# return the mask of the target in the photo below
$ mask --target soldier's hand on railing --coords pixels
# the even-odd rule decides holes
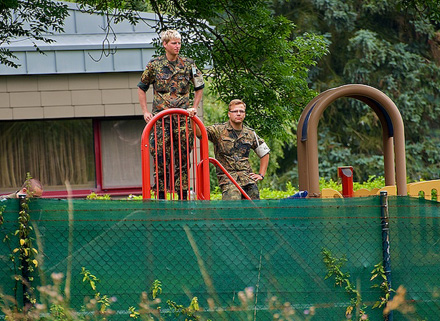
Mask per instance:
[[[152,113],[151,113],[147,111],[144,113],[144,119],[146,122],[147,124],[153,117]]]
[[[197,114],[197,110],[193,108],[191,108],[187,109],[187,110],[189,114],[189,117],[193,117]]]

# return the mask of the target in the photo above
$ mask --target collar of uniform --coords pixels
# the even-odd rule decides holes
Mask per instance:
[[[179,72],[180,70],[185,69],[185,60],[180,56],[178,54],[176,60],[170,62],[164,54],[163,58],[166,62],[169,67],[168,67],[173,73],[174,74]]]
[[[235,130],[234,129],[231,124],[229,120],[227,123],[226,121],[226,129],[229,131]],[[241,130],[244,130],[245,129],[245,125],[243,123],[242,126]]]
[[[179,65],[180,65],[184,64],[185,60],[182,56],[178,55],[177,54],[176,60],[172,61],[168,60],[169,59],[165,56],[167,55],[162,55],[161,58],[163,60],[168,61],[166,62],[174,66]]]

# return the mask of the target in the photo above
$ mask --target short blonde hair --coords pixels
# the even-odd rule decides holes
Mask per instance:
[[[171,30],[166,30],[160,33],[160,36],[162,43],[168,43],[170,40],[175,39],[181,39],[181,36],[179,32],[175,30],[173,30],[169,29]]]
[[[246,105],[242,100],[238,99],[233,99],[229,104],[228,109],[231,110],[231,107],[238,105],[243,105],[246,109]]]

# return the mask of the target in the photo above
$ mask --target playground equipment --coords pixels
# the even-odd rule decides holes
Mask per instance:
[[[432,180],[428,181],[416,182],[407,184],[408,195],[412,197],[418,198],[422,197],[427,200],[433,200],[432,194],[435,190],[437,197],[437,201],[440,202],[440,180]],[[380,189],[374,189],[370,190],[366,189],[360,189],[353,192],[353,197],[363,197],[380,195],[380,193],[386,191],[388,196],[393,196],[397,195],[396,185],[391,186],[386,186]],[[326,188],[321,190],[321,198],[341,198],[344,196],[338,191],[330,188]]]
[[[152,118],[145,128],[142,135],[141,155],[142,159],[142,191],[143,199],[147,199],[151,198],[151,185],[150,148],[149,144],[150,134],[154,135],[156,141],[161,137],[165,136],[166,132],[173,132],[173,116],[179,125],[183,119],[186,126],[184,133],[186,136],[183,141],[187,143],[187,154],[183,156],[181,145],[181,138],[180,125],[178,131],[178,141],[174,142],[171,134],[169,147],[163,144],[162,155],[171,154],[169,161],[164,156],[162,162],[158,160],[159,154],[157,148],[157,144],[155,144],[155,168],[154,172],[158,173],[158,166],[164,166],[164,176],[163,178],[165,191],[170,191],[173,200],[176,193],[182,198],[184,189],[188,192],[192,189],[191,184],[191,179],[195,189],[198,200],[210,200],[209,167],[209,157],[207,132],[200,119],[196,117],[192,118],[196,125],[200,127],[201,131],[200,145],[197,144],[197,139],[194,132],[190,130],[190,122],[188,112],[182,109],[169,109],[159,113]],[[188,186],[183,186],[180,183],[180,189],[176,191],[174,184],[175,176],[182,181],[183,169],[188,176]],[[189,149],[189,139],[190,135],[194,135],[192,148],[193,164],[191,174],[190,165],[191,159]],[[158,183],[159,178],[156,174],[155,181],[156,196],[160,193]],[[201,163],[198,162],[198,147],[199,149]],[[176,148],[178,152],[178,157],[173,157]],[[162,136],[158,136],[158,130],[162,131]],[[187,167],[182,169],[183,163],[187,163]],[[169,118],[166,126],[165,124],[166,118]],[[190,192],[188,197],[191,199]],[[157,125],[159,121],[159,130]],[[197,176],[197,180],[193,179]]]
[[[440,191],[440,180],[406,184],[406,171],[405,148],[403,120],[395,104],[382,92],[372,87],[364,85],[350,84],[327,90],[311,100],[302,113],[299,121],[297,134],[298,144],[298,160],[299,190],[308,192],[308,197],[336,198],[343,197],[356,197],[378,195],[385,190],[390,195],[397,195],[418,197],[421,192],[426,199],[431,199],[431,190],[436,190],[438,195]],[[338,168],[338,175],[342,181],[343,191],[328,189],[319,190],[319,180],[317,136],[318,122],[324,111],[332,102],[343,97],[354,98],[365,103],[373,109],[381,122],[383,139],[385,187],[369,191],[365,189],[353,191],[353,168],[348,166]],[[246,199],[250,199],[237,183],[230,176],[219,162],[208,156],[208,142],[206,129],[199,118],[193,117],[194,122],[201,130],[201,139],[199,140],[194,136],[193,156],[192,165],[193,173],[187,168],[191,183],[185,188],[195,190],[198,200],[210,200],[209,171],[209,163],[213,164],[218,167],[226,174],[242,193]],[[142,169],[143,199],[151,198],[151,169],[149,150],[149,135],[156,132],[156,124],[159,120],[163,124],[165,117],[184,117],[188,124],[188,111],[180,109],[169,109],[158,114],[147,124],[142,135]],[[182,160],[173,160],[172,156],[169,164],[163,161],[163,166],[170,166],[170,177],[164,177],[164,181],[169,183],[168,189],[173,197],[176,192],[182,194],[182,186],[180,191],[175,191],[173,184],[175,163]],[[191,131],[186,130],[186,135],[196,135]],[[180,148],[180,137],[178,142],[173,142]],[[171,139],[171,150],[175,148]],[[180,157],[190,157],[190,155],[182,156],[179,152]],[[189,141],[187,136],[185,141]]]
[[[380,91],[372,87],[364,85],[350,84],[327,90],[311,100],[302,113],[298,124],[297,137],[299,188],[301,190],[308,190],[310,197],[319,197],[321,193],[319,187],[318,150],[318,136],[317,131],[319,119],[326,108],[337,99],[344,97],[353,98],[363,102],[372,108],[380,120],[382,126],[382,130],[384,154],[384,173],[386,186],[397,186],[397,195],[407,195],[406,174],[405,146],[403,121],[399,111],[390,98]]]
[[[440,178],[439,180],[435,180],[419,182],[411,183],[407,185],[408,193],[410,196],[415,197],[419,197],[421,193],[423,193],[423,197],[427,200],[431,200],[432,191],[435,190],[437,193],[437,201],[440,202]]]
[[[210,190],[209,163],[213,164],[226,174],[226,175],[247,200],[251,199],[219,162],[216,159],[209,157],[208,146],[208,138],[206,129],[201,121],[197,116],[190,118],[188,112],[182,109],[168,109],[157,114],[152,119],[145,127],[142,136],[141,154],[142,160],[142,191],[143,199],[151,199],[152,184],[154,186],[155,194],[159,195],[159,178],[157,174],[153,179],[151,173],[154,172],[158,173],[158,166],[163,166],[163,173],[164,190],[169,192],[171,199],[175,199],[176,195],[180,199],[195,199],[188,191],[195,190],[197,200],[210,200]],[[156,168],[153,169],[151,165],[150,148],[150,135],[153,135],[155,141],[166,135],[173,131],[173,125],[184,123],[186,126],[182,132],[179,124],[178,128],[177,141],[173,141],[173,135],[170,135],[170,141],[168,145],[162,144],[163,151],[158,149],[155,143],[155,159],[154,163]],[[182,181],[182,174],[188,175],[188,185],[183,187],[181,183],[176,190],[175,179]],[[191,120],[200,128],[201,134],[200,140],[196,137],[195,133],[191,128]],[[186,154],[182,152],[182,142],[187,145]],[[191,147],[189,146],[190,136],[193,136],[193,143]],[[159,160],[160,155],[170,155],[170,158],[164,157]],[[181,135],[185,135],[184,139]],[[191,148],[192,152],[188,152]]]
[[[353,197],[353,167],[351,166],[345,166],[341,167],[338,167],[338,177],[340,177],[342,181],[342,195],[345,197]]]

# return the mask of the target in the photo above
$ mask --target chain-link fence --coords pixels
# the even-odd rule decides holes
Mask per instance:
[[[344,199],[303,199],[247,201],[107,201],[31,199],[30,204],[31,225],[35,234],[34,246],[38,249],[39,273],[35,272],[34,287],[51,282],[50,274],[63,273],[65,281],[71,272],[70,294],[72,307],[80,310],[85,298],[93,296],[93,292],[80,273],[83,266],[100,280],[96,290],[114,300],[110,308],[117,312],[111,319],[129,320],[129,306],[138,306],[143,291],[149,291],[154,280],[162,281],[162,315],[167,316],[167,299],[188,307],[192,297],[197,296],[202,319],[227,320],[282,320],[308,320],[342,321],[350,318],[345,313],[353,295],[348,294],[344,288],[336,286],[334,277],[325,278],[328,272],[323,260],[323,250],[327,249],[336,258],[346,258],[346,263],[339,269],[351,275],[345,277],[360,294],[370,320],[383,320],[382,309],[371,309],[383,294],[380,288],[372,286],[381,283],[380,277],[370,281],[375,264],[382,263],[389,249],[392,286],[395,290],[401,285],[407,289],[406,299],[398,309],[393,314],[394,320],[405,320],[409,315],[416,320],[438,320],[440,308],[440,203],[404,197],[389,197],[387,206],[382,205],[380,197]],[[18,200],[7,200],[1,230],[2,238],[8,234],[11,240],[0,245],[2,292],[20,298],[21,289],[14,290],[17,261],[11,262],[11,253],[18,243],[13,234],[17,228]],[[380,217],[388,211],[389,235]],[[384,251],[383,240],[389,236],[390,247]]]

